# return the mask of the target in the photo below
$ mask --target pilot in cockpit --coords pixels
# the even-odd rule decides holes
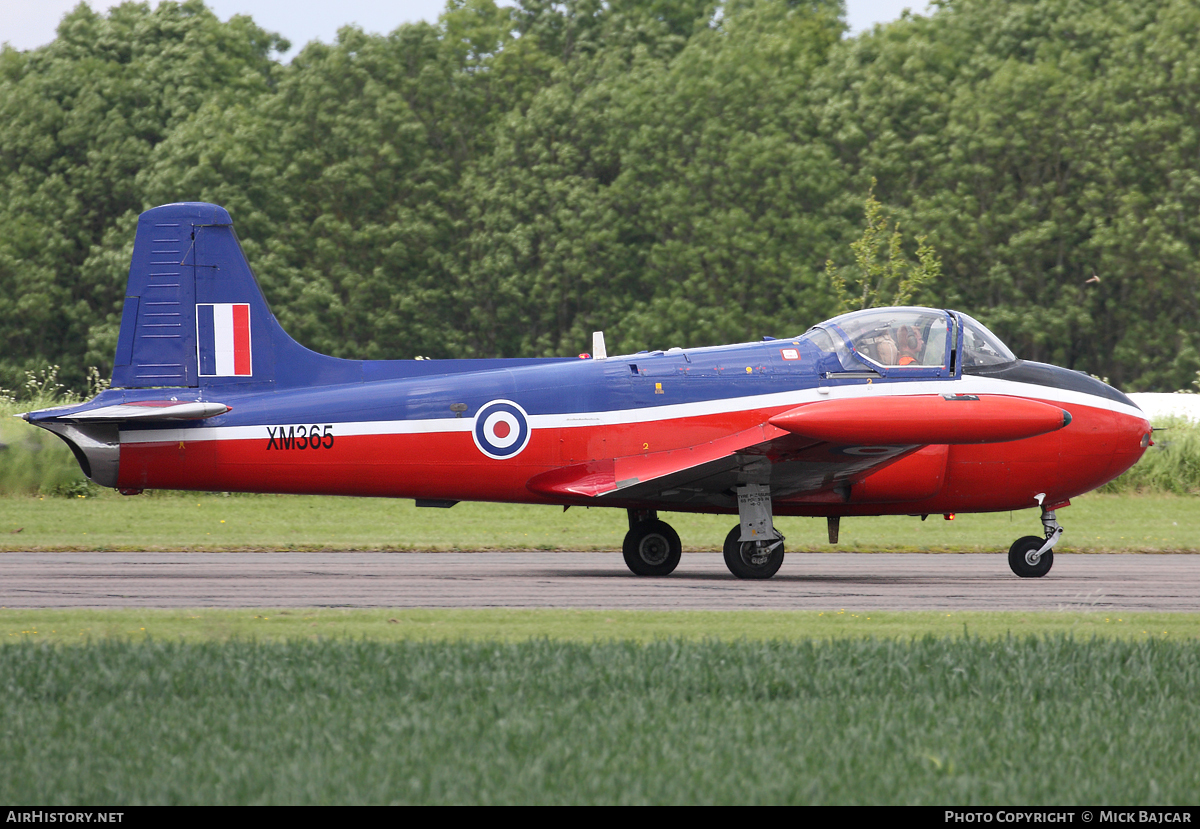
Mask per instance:
[[[861,338],[858,342],[858,346],[866,349],[867,356],[884,366],[897,366],[922,365],[925,343],[917,326],[901,325],[897,327],[881,327],[870,335]]]
[[[898,357],[897,365],[901,366],[916,365],[922,365],[925,348],[925,344],[919,328],[915,326],[901,325],[897,331]]]

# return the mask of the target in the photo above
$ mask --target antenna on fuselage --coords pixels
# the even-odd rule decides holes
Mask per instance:
[[[606,344],[605,346],[604,334],[601,330],[593,333],[593,337],[592,356],[594,360],[603,360],[607,359]]]

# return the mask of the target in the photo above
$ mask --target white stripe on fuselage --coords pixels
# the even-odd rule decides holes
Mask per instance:
[[[1109,398],[1054,387],[968,375],[958,380],[875,383],[825,387],[715,400],[596,412],[570,413],[528,416],[532,430],[611,426],[681,419],[750,410],[789,407],[828,400],[936,394],[980,394],[1013,396],[1060,404],[1089,406],[1135,417],[1146,418],[1140,409]],[[280,420],[249,426],[206,426],[176,429],[121,431],[121,442],[125,444],[190,441],[265,439],[264,427],[279,425]],[[474,424],[473,418],[441,418],[437,419],[338,422],[332,424],[338,437],[349,436],[470,432]],[[288,425],[301,422],[289,419]]]

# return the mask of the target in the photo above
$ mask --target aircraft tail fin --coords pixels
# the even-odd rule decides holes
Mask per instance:
[[[153,208],[139,217],[112,377],[113,388],[191,388],[225,390],[299,387],[421,377],[559,362],[556,358],[349,361],[320,354],[300,345],[285,332],[271,312],[237,238],[228,212],[220,206],[204,203],[176,203]]]
[[[228,212],[223,207],[202,203],[176,203],[153,208],[139,217],[111,384],[116,388],[282,386],[361,380],[362,363],[320,355],[298,344],[281,328],[271,312],[238,241]]]

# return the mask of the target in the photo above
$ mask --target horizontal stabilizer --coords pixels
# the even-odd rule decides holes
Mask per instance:
[[[993,395],[922,395],[865,397],[817,402],[797,407],[770,418],[772,425],[796,434],[835,444],[879,445],[979,444],[1005,442],[1037,436],[1063,428],[1071,422],[1071,414],[1056,406],[1027,399]]]
[[[223,414],[232,409],[227,405],[210,402],[141,401],[114,405],[56,416],[53,420],[76,422],[106,422],[188,420],[204,419]]]

